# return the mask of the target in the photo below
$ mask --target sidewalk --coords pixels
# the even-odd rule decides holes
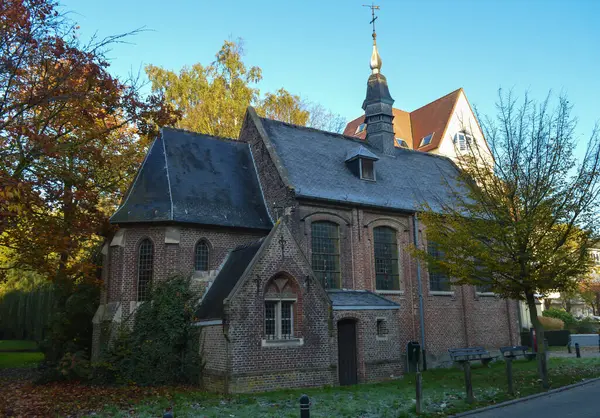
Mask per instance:
[[[457,415],[478,418],[510,417],[515,418],[529,418],[533,417],[556,418],[568,417],[589,418],[600,416],[600,406],[598,400],[600,392],[600,378],[557,389],[540,395],[519,399],[495,406],[476,411]]]

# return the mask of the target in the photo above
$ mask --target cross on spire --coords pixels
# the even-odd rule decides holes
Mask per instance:
[[[376,37],[375,21],[379,17],[375,16],[375,10],[380,10],[380,6],[376,6],[373,2],[371,5],[363,5],[363,7],[368,7],[371,9],[372,15],[372,20],[368,23],[372,24],[373,28],[373,32],[372,36],[375,41]]]

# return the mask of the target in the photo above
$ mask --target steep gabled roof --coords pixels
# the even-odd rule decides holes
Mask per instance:
[[[450,159],[432,154],[397,148],[392,156],[380,152],[367,143],[355,138],[267,119],[257,118],[264,129],[269,143],[280,162],[281,167],[285,168],[287,181],[298,197],[378,207],[409,212],[421,210],[426,203],[433,211],[439,211],[442,203],[452,203],[454,191],[460,187],[456,181],[458,169]],[[379,159],[375,163],[376,181],[364,181],[354,174],[345,162],[349,152],[353,152],[360,143]]]
[[[410,114],[412,130],[412,136],[414,140],[414,149],[418,149],[422,151],[428,151],[439,147],[440,142],[444,135],[448,124],[452,115],[456,103],[462,91],[462,87],[414,111]],[[419,147],[421,139],[432,133],[434,133],[430,144],[423,147]]]
[[[145,160],[140,169],[121,206],[111,218],[111,222],[121,224],[147,222],[176,222],[260,229],[270,229],[272,225],[265,206],[251,154],[247,143],[169,128],[163,128],[160,135],[151,146]]]
[[[393,109],[394,120],[393,121],[395,137],[406,141],[410,149],[417,149],[421,151],[428,151],[438,148],[449,123],[456,103],[460,95],[463,90],[460,88],[442,97],[411,112],[407,112],[396,108]],[[366,130],[356,134],[356,129],[364,122],[365,118],[363,115],[348,123],[344,131],[345,135],[357,137],[364,140],[366,137]],[[422,138],[433,133],[431,144],[419,148]]]

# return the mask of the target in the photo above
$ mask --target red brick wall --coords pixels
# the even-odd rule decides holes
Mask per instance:
[[[311,279],[308,285],[306,277],[311,274],[309,265],[286,228],[280,227],[271,237],[270,241],[265,244],[264,251],[259,253],[258,261],[247,273],[246,281],[241,283],[226,306],[226,312],[231,353],[231,392],[251,392],[296,387],[332,384],[329,302],[326,293]],[[304,339],[302,345],[277,345],[265,343],[264,313],[265,290],[271,278],[282,274],[291,281],[291,292],[296,293],[297,303],[295,322],[296,326],[295,337]],[[284,233],[285,245],[283,258],[279,239],[279,233]]]

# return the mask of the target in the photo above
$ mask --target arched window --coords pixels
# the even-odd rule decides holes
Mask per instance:
[[[321,221],[319,222],[313,222],[311,227],[312,235],[312,267],[316,276],[321,282],[325,288],[341,288],[340,257],[339,234],[339,226],[333,222]]]
[[[297,282],[286,274],[278,274],[269,281],[265,289],[265,302],[264,331],[265,341],[278,340],[290,340],[298,338],[295,332],[295,321],[298,321],[297,303],[299,294]]]
[[[209,246],[205,241],[201,240],[196,244],[195,251],[195,271],[209,271]]]
[[[153,271],[153,244],[151,240],[146,238],[140,244],[138,254],[138,275],[137,298],[138,301],[147,301],[150,295],[150,289],[152,281]]]
[[[400,282],[398,260],[398,249],[396,237],[396,231],[392,228],[385,226],[373,228],[374,244],[374,256],[375,264],[376,286],[376,290],[400,290]]]

